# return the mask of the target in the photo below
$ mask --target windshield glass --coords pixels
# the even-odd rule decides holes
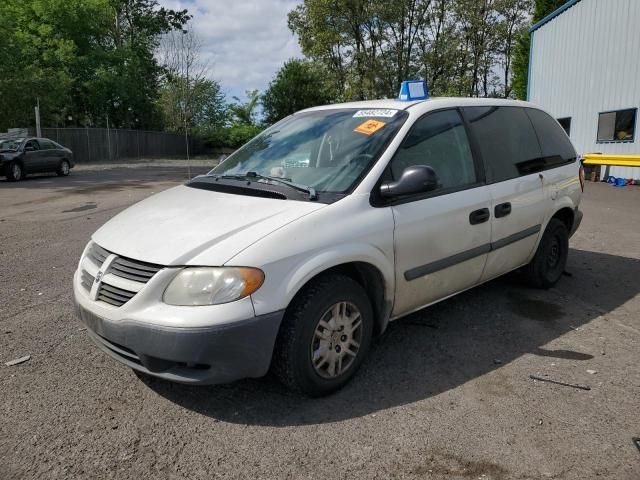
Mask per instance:
[[[13,138],[15,139],[10,139],[0,140],[0,150],[17,150],[20,146],[24,140],[24,138]]]
[[[276,177],[313,188],[321,192],[345,192],[351,187],[382,153],[388,143],[406,119],[407,113],[399,110],[379,109],[330,109],[318,111],[299,113],[285,119],[266,130],[233,154],[211,171],[211,175],[243,175],[252,171],[259,175]]]

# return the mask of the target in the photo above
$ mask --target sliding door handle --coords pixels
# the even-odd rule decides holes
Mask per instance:
[[[489,220],[490,216],[490,212],[488,208],[481,208],[483,209],[476,210],[470,213],[469,218],[470,225],[474,225],[478,224],[483,223]]]
[[[504,217],[510,214],[512,209],[510,201],[505,203],[499,204],[495,206],[494,213],[496,218],[499,218]]]

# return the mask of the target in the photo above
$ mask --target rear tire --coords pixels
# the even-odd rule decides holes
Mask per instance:
[[[24,171],[22,166],[19,162],[13,161],[5,168],[7,168],[6,172],[6,176],[9,181],[21,181],[24,177]]]
[[[368,297],[361,285],[348,277],[336,274],[330,274],[315,279],[296,296],[287,310],[276,341],[272,366],[274,372],[281,382],[291,389],[313,397],[326,395],[344,386],[352,377],[360,366],[370,347],[373,330],[373,311]]]
[[[525,281],[531,286],[535,288],[546,289],[553,287],[561,277],[565,269],[568,256],[569,244],[569,237],[566,225],[560,219],[552,218],[546,228],[535,255],[533,259],[523,270]]]
[[[62,160],[59,165],[56,173],[57,173],[58,176],[68,176],[70,172],[70,165],[68,161],[66,160]]]

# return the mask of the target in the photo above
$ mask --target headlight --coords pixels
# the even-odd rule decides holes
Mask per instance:
[[[260,269],[241,267],[198,267],[183,269],[172,281],[164,292],[164,302],[171,305],[184,306],[194,306],[211,305],[227,303],[246,297],[256,291],[262,284],[264,280],[264,274]]]

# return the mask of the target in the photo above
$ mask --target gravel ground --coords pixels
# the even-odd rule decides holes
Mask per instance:
[[[188,387],[142,378],[97,350],[71,312],[71,278],[84,245],[99,226],[132,203],[185,180],[187,173],[183,166],[153,164],[121,168],[78,168],[70,177],[38,176],[19,183],[0,183],[0,478],[133,478],[270,478],[585,479],[598,478],[630,480],[640,478],[640,452],[631,439],[640,435],[640,187],[616,188],[589,182],[582,206],[586,218],[572,241],[567,274],[553,290],[537,291],[523,287],[514,275],[499,279],[393,323],[373,348],[359,375],[343,390],[327,398],[310,400],[287,392],[270,377],[211,387]],[[590,386],[588,391],[530,379],[531,374],[555,380]],[[3,363],[30,354],[29,361],[12,367]],[[192,173],[205,172],[209,166],[195,165]]]

